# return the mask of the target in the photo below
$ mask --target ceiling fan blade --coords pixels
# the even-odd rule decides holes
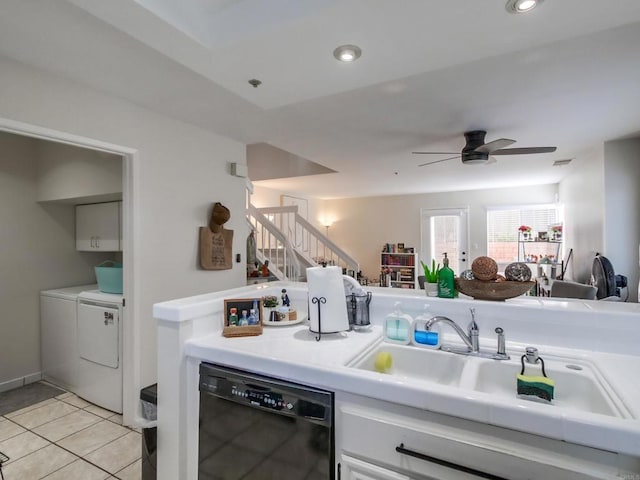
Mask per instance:
[[[418,167],[420,167],[433,164],[442,162],[458,158],[460,158],[460,155],[456,155],[456,156],[451,157],[434,161],[421,164],[418,165]]]
[[[447,155],[459,155],[459,152],[429,152],[419,151],[415,151],[411,153],[414,154],[428,154]]]
[[[474,150],[478,152],[491,154],[493,152],[504,148],[515,143],[515,140],[508,139],[502,138],[503,139],[498,139],[475,148]]]
[[[557,147],[525,147],[523,148],[513,148],[496,150],[490,153],[493,155],[509,155],[530,154],[547,153],[551,153],[556,151]]]

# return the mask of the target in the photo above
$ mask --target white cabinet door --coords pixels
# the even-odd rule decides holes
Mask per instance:
[[[410,477],[378,466],[343,454],[340,458],[340,480],[411,480]]]
[[[76,249],[80,251],[121,251],[120,240],[120,206],[121,202],[108,202],[95,204],[79,205],[76,206]]]

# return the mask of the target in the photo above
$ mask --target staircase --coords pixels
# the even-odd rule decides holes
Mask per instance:
[[[298,214],[298,206],[290,206],[258,208],[250,204],[247,211],[247,218],[256,235],[257,253],[258,260],[263,263],[268,260],[270,273],[280,280],[301,281],[306,281],[306,268],[316,266],[324,263],[341,267],[345,271],[354,276],[359,270],[359,263],[332,241],[318,229]]]

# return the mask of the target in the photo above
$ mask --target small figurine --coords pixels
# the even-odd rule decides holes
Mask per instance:
[[[238,321],[237,308],[230,308],[229,322],[229,326],[236,326],[238,325]]]
[[[248,323],[247,310],[242,310],[242,316],[238,321],[238,326],[246,326],[250,323]]]
[[[282,289],[282,296],[281,294],[282,305],[286,307],[290,307],[290,301],[288,296],[286,292],[286,289]]]

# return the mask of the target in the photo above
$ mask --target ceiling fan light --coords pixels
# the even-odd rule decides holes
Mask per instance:
[[[352,62],[358,59],[361,55],[362,51],[358,46],[352,45],[343,45],[336,48],[333,52],[333,56],[338,60],[344,62]]]
[[[508,0],[506,6],[506,10],[510,13],[516,14],[529,12],[543,2],[543,0]]]

